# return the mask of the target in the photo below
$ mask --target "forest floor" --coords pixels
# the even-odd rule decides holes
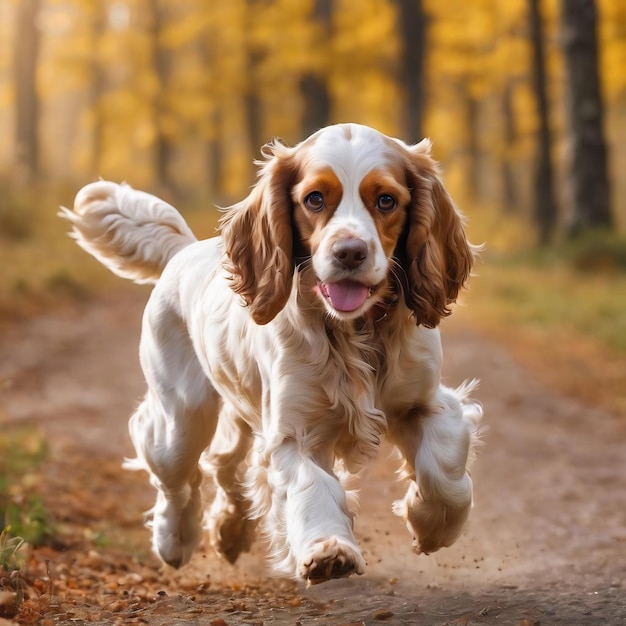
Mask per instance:
[[[503,346],[478,333],[461,314],[444,323],[445,382],[453,386],[472,376],[482,380],[474,396],[485,405],[484,442],[474,467],[475,504],[467,530],[456,545],[430,556],[415,556],[403,524],[391,514],[391,502],[405,492],[396,475],[397,463],[386,450],[363,482],[356,532],[368,562],[367,574],[307,588],[301,583],[271,577],[266,570],[262,541],[234,566],[219,560],[208,548],[200,549],[190,564],[178,572],[162,566],[150,552],[148,531],[143,527],[143,512],[152,506],[154,494],[145,474],[121,470],[121,461],[132,452],[126,430],[127,418],[145,389],[136,356],[144,294],[142,290],[85,303],[13,324],[0,335],[0,427],[4,430],[28,426],[44,433],[50,451],[40,465],[22,479],[43,498],[56,530],[53,545],[30,549],[27,563],[17,574],[0,579],[0,623],[82,624],[358,626],[380,624],[452,625],[577,626],[626,624],[626,423],[623,418],[564,396],[538,379],[537,370],[522,365]],[[18,608],[15,589],[24,597]]]

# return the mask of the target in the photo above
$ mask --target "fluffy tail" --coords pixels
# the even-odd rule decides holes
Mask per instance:
[[[62,206],[59,215],[73,223],[73,230],[71,235],[82,248],[91,254],[114,273],[122,277],[131,279],[138,283],[156,283],[168,261],[180,250],[197,240],[181,215],[175,208],[154,196],[134,189],[126,184],[119,185],[109,181],[98,181],[83,187],[76,196],[73,211]]]

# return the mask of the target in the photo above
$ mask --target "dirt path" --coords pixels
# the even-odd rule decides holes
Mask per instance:
[[[550,392],[502,348],[472,332],[459,314],[444,326],[445,381],[453,386],[474,375],[483,381],[476,395],[485,406],[485,444],[474,467],[475,505],[469,528],[456,545],[429,557],[412,554],[409,534],[390,512],[390,504],[405,488],[392,480],[397,463],[385,453],[364,482],[361,513],[355,526],[369,565],[367,575],[305,589],[302,585],[270,578],[265,574],[262,545],[232,568],[201,549],[191,565],[179,572],[161,568],[148,551],[148,535],[142,526],[142,512],[152,504],[153,493],[144,475],[121,471],[120,460],[132,451],[126,435],[127,417],[144,390],[136,355],[144,291],[31,320],[0,337],[0,416],[8,426],[31,421],[46,431],[52,451],[41,472],[46,501],[69,538],[65,551],[35,549],[31,562],[34,589],[51,584],[40,599],[15,617],[23,623],[45,623],[271,625],[448,624],[581,625],[626,623],[626,424],[614,417]]]

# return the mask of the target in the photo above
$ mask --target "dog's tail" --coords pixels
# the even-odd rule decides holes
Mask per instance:
[[[136,190],[125,184],[120,185],[102,180],[83,187],[76,196],[73,211],[62,206],[59,215],[72,223],[73,229],[71,235],[83,249],[90,253],[114,273],[122,277],[131,279],[138,283],[155,283],[171,258],[179,251],[197,240],[184,220],[175,208],[156,197],[144,192]]]

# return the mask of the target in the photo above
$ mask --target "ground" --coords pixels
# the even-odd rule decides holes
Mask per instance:
[[[127,418],[144,391],[136,354],[145,291],[136,290],[69,307],[12,326],[0,336],[0,416],[6,429],[28,423],[44,431],[51,451],[33,477],[53,517],[60,539],[52,545],[33,549],[25,569],[0,585],[0,614],[19,623],[62,624],[155,624],[349,626],[380,624],[454,625],[459,626],[510,624],[520,626],[623,624],[626,618],[626,425],[623,419],[564,396],[543,384],[532,370],[521,366],[505,348],[475,331],[461,313],[444,323],[445,382],[453,386],[472,376],[482,381],[475,394],[485,409],[482,447],[473,469],[475,504],[467,530],[455,545],[430,556],[413,554],[410,535],[391,513],[391,502],[405,490],[396,479],[397,462],[386,449],[364,480],[356,532],[369,565],[366,575],[306,588],[303,584],[271,577],[266,570],[262,541],[234,566],[219,560],[208,548],[200,549],[190,565],[177,572],[162,566],[150,552],[148,531],[143,527],[143,512],[151,506],[154,494],[145,474],[121,470],[121,461],[133,453],[126,432]],[[18,612],[9,593],[18,587],[25,599]]]

